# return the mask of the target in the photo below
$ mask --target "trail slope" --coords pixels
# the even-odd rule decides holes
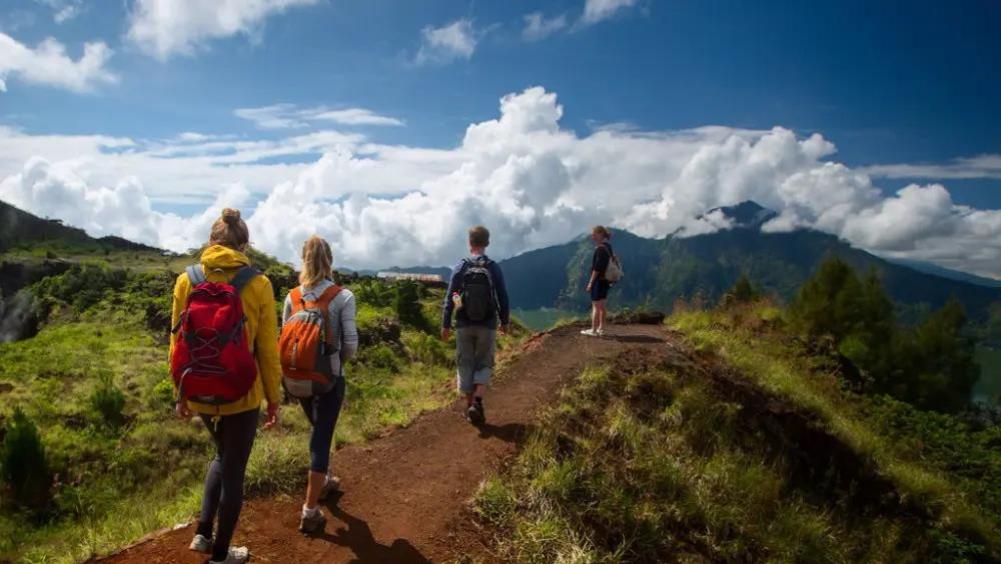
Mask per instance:
[[[463,420],[461,399],[444,409],[423,415],[410,426],[367,444],[347,447],[336,452],[332,464],[342,479],[342,493],[324,507],[328,517],[325,534],[307,537],[297,531],[301,498],[285,496],[252,500],[245,505],[233,543],[250,547],[255,562],[423,562],[448,560],[459,547],[463,520],[469,518],[464,506],[481,480],[499,470],[505,460],[513,456],[532,425],[540,407],[554,401],[561,386],[589,362],[614,356],[631,347],[662,347],[669,336],[659,325],[618,325],[603,339],[582,337],[578,327],[567,327],[534,337],[502,368],[486,400],[488,424],[478,430]],[[203,563],[206,557],[186,550],[194,529],[190,527],[162,534],[105,560],[118,563]]]

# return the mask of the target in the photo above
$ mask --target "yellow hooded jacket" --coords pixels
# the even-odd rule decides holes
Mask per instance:
[[[277,315],[271,282],[265,275],[256,277],[242,289],[241,298],[246,318],[245,331],[251,353],[255,356],[258,369],[258,377],[250,391],[238,401],[217,406],[189,401],[188,406],[195,412],[211,415],[230,415],[259,408],[263,397],[276,406],[279,402],[281,369],[277,348]],[[203,251],[201,261],[207,280],[214,282],[228,282],[242,266],[250,266],[250,261],[246,255],[230,248],[214,244]],[[172,327],[176,325],[186,306],[192,286],[185,272],[177,277],[173,293]],[[170,350],[172,354],[177,335],[172,333],[170,339]]]

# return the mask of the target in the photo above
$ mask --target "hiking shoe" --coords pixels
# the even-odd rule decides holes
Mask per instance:
[[[485,421],[485,411],[481,401],[477,401],[467,409],[467,419],[474,425],[482,425]]]
[[[250,555],[249,550],[245,547],[230,547],[227,556],[224,560],[209,560],[209,564],[244,564],[249,559]]]
[[[582,333],[580,334],[587,336],[599,336],[598,332],[592,329],[586,329],[579,332]]]
[[[324,500],[332,494],[340,489],[340,478],[329,474],[325,477],[325,481],[320,491],[319,496],[319,500]]]
[[[210,553],[212,549],[213,539],[200,534],[196,534],[189,545],[190,550],[203,553]]]
[[[322,512],[318,507],[314,511],[310,512],[304,509],[300,520],[299,531],[306,534],[312,534],[323,530],[326,522],[326,519]]]

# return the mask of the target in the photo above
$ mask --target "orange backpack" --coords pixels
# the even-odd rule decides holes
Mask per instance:
[[[278,345],[281,365],[283,373],[283,385],[290,395],[297,398],[305,398],[325,393],[332,389],[337,375],[333,373],[330,356],[339,352],[338,344],[329,342],[328,329],[328,316],[329,304],[343,289],[336,285],[327,289],[315,300],[305,300],[301,287],[294,288],[290,294],[292,313],[283,324]]]

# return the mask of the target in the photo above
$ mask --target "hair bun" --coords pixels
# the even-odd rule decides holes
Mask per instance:
[[[221,217],[225,223],[232,226],[237,224],[240,222],[241,216],[239,210],[234,209],[230,208],[226,208],[222,210]]]

